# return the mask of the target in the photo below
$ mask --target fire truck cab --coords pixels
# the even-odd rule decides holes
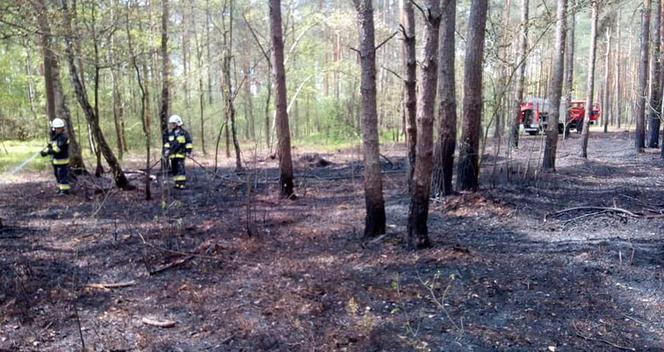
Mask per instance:
[[[531,135],[536,135],[547,128],[548,124],[547,121],[551,108],[548,100],[542,98],[530,97],[521,104],[520,112],[521,116],[520,117],[521,125],[524,131]]]
[[[531,135],[536,135],[547,128],[548,124],[547,120],[552,108],[547,99],[529,97],[526,102],[521,103],[520,115],[520,119],[523,130]],[[569,117],[567,123],[559,122],[558,127],[559,134],[574,129],[579,133],[583,131],[583,122],[585,111],[585,100],[572,100],[568,109]],[[601,112],[600,105],[596,103],[593,107],[590,118],[590,125],[596,124]]]
[[[569,119],[567,124],[567,128],[569,129],[573,128],[577,130],[578,133],[582,132],[583,126],[583,121],[585,113],[585,100],[571,100],[569,110]],[[600,106],[597,102],[593,107],[590,117],[590,124],[592,125],[596,124],[601,113]]]

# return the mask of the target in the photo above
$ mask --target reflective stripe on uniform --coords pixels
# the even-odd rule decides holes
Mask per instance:
[[[170,142],[169,144],[168,142],[164,144],[164,148],[169,149],[170,147]]]
[[[71,189],[71,186],[68,184],[59,184],[57,185],[59,190],[63,191],[67,191]]]
[[[184,159],[185,158],[185,154],[179,153],[175,153],[177,154],[171,154],[170,157],[171,159],[180,158]]]
[[[69,159],[53,159],[52,161],[53,165],[65,165],[69,164]]]
[[[187,149],[193,149],[193,144],[191,143],[187,143],[185,147]]]
[[[177,140],[178,143],[182,144],[186,143],[186,139],[185,136],[178,136],[176,140]]]
[[[174,181],[186,181],[186,176],[184,175],[177,175],[173,177]]]
[[[57,144],[53,144],[52,146],[52,150],[56,153],[59,153],[61,150]]]
[[[173,141],[174,140],[174,136],[170,135],[168,138],[169,141]]]

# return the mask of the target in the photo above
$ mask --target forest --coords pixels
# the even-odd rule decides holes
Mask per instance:
[[[664,351],[664,161],[664,16],[663,0],[0,0],[0,351]]]

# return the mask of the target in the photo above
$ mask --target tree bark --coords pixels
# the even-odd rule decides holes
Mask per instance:
[[[621,128],[622,106],[622,101],[621,90],[622,85],[621,66],[621,53],[620,48],[622,43],[621,40],[621,11],[619,10],[617,15],[616,24],[616,31],[617,39],[616,43],[615,68],[615,81],[614,102],[615,110],[613,115],[614,117],[614,123],[619,130]]]
[[[549,114],[542,167],[542,170],[555,171],[555,166],[558,137],[558,127],[560,112],[560,107],[562,91],[563,75],[564,52],[566,32],[566,20],[567,0],[557,0],[556,38],[552,76],[550,84],[548,99],[552,108]]]
[[[662,85],[661,72],[662,68],[661,57],[661,25],[662,21],[661,14],[661,10],[662,0],[654,0],[654,20],[652,38],[652,72],[651,85],[652,87],[650,108],[648,109],[650,118],[649,121],[649,129],[648,148],[659,148],[660,123],[662,106]]]
[[[161,76],[162,80],[161,100],[159,116],[160,122],[160,133],[162,137],[162,144],[166,142],[166,138],[168,129],[168,124],[167,124],[170,112],[170,59],[168,49],[168,44],[169,38],[168,33],[168,29],[170,10],[169,0],[162,0],[161,33],[161,45],[160,49],[162,68]]]
[[[472,0],[468,27],[466,57],[464,72],[463,124],[459,158],[457,169],[457,186],[459,190],[470,191],[476,191],[479,186],[479,143],[481,131],[481,124],[483,101],[482,87],[483,77],[483,65],[484,43],[488,6],[488,0]]]
[[[373,9],[371,0],[354,0],[360,31],[360,60],[361,68],[362,122],[364,161],[364,187],[366,210],[364,234],[365,238],[377,236],[386,232],[386,220],[382,187],[382,178],[379,157],[379,143],[376,96],[376,57],[374,30]]]
[[[193,3],[190,3],[190,11],[192,15],[191,23],[193,31],[196,56],[198,83],[198,98],[199,108],[200,128],[201,150],[205,156],[207,154],[205,139],[205,92],[203,78],[204,73],[203,70],[203,46],[198,31]],[[232,22],[232,12],[230,17]]]
[[[73,45],[71,21],[67,0],[61,0],[62,8],[66,27],[65,42],[66,57],[73,86],[79,103],[85,114],[98,147],[112,170],[114,182],[120,189],[132,189],[133,187],[127,179],[116,157],[107,142],[100,127],[98,115],[90,104],[85,90],[83,86],[76,66]]]
[[[508,99],[506,99],[506,93],[508,92],[510,83],[509,77],[510,73],[509,56],[510,41],[511,15],[512,0],[504,0],[503,11],[502,15],[500,19],[503,26],[500,26],[498,56],[502,62],[498,69],[499,77],[496,98],[494,135],[497,145],[496,150],[499,151],[501,144],[505,122],[505,115],[507,111]]]
[[[415,170],[412,183],[411,200],[408,219],[408,248],[425,248],[430,246],[427,226],[433,162],[433,124],[435,107],[438,69],[438,53],[439,31],[441,16],[440,0],[427,0],[425,22],[426,29],[424,36],[424,55],[421,65],[421,83],[419,91],[417,115],[417,137]]]
[[[520,32],[518,44],[518,51],[516,63],[518,65],[516,72],[515,82],[514,109],[512,115],[510,141],[508,145],[512,148],[518,148],[519,140],[519,134],[521,107],[521,103],[523,102],[524,88],[524,84],[528,43],[529,0],[522,0],[521,7],[521,17]]]
[[[122,159],[125,148],[124,144],[124,131],[122,122],[124,111],[123,112],[122,96],[120,92],[117,68],[113,67],[110,69],[112,85],[112,103],[114,124],[116,135],[116,141],[118,152],[118,158]],[[109,47],[109,58],[112,62],[115,59],[113,54],[115,50],[113,38],[111,40],[111,44]]]
[[[598,23],[598,6],[597,1],[592,1],[591,6],[591,35],[590,50],[588,62],[587,94],[586,98],[582,134],[581,153],[581,157],[587,158],[587,150],[589,135],[590,118],[593,110],[594,84],[595,69],[596,63],[597,21]],[[606,78],[608,80],[608,74]]]
[[[637,153],[641,153],[645,147],[645,119],[647,92],[648,87],[647,83],[648,79],[649,47],[650,39],[650,26],[651,4],[651,0],[643,0],[642,17],[641,41],[640,50],[640,57],[638,69],[638,87],[634,118],[636,126],[635,133],[635,149]]]
[[[145,176],[144,180],[145,184],[145,200],[152,200],[150,180],[151,146],[151,130],[150,126],[151,122],[151,116],[149,106],[149,92],[148,85],[143,82],[142,75],[146,77],[146,66],[144,61],[143,64],[143,72],[142,74],[136,59],[132,43],[132,39],[130,27],[129,15],[130,11],[126,11],[126,23],[127,40],[131,64],[134,69],[141,96],[141,120],[145,141],[146,151],[145,172]],[[130,4],[127,4],[127,10],[130,10]]]
[[[564,84],[565,103],[563,123],[565,128],[563,138],[567,138],[567,124],[569,121],[569,109],[574,92],[574,66],[575,44],[576,13],[578,8],[578,0],[575,0],[575,2],[570,12],[571,12],[566,41]]]
[[[408,169],[407,179],[409,191],[410,192],[412,188],[412,182],[415,166],[416,144],[416,123],[417,105],[416,86],[417,82],[416,73],[417,66],[416,55],[416,44],[415,15],[413,6],[410,0],[401,0],[402,4],[402,15],[401,22],[403,38],[403,44],[402,48],[403,58],[403,62],[406,72],[404,83],[405,114],[406,134]]]
[[[32,2],[37,19],[37,23],[40,31],[41,48],[43,53],[44,75],[46,98],[47,115],[50,121],[58,117],[62,118],[65,121],[70,142],[70,166],[76,173],[87,173],[83,159],[81,148],[78,142],[71,116],[62,85],[60,74],[60,66],[58,58],[55,52],[49,19],[49,14],[46,0],[39,0]]]
[[[608,134],[608,127],[610,119],[611,113],[611,89],[612,77],[610,69],[610,64],[612,37],[611,27],[608,27],[605,34],[606,38],[605,70],[604,73],[605,78],[604,83],[604,91],[603,93],[604,97],[603,99],[604,101],[601,108],[603,119],[603,132]]]
[[[456,19],[456,0],[444,0],[442,6],[441,28],[439,37],[438,60],[438,94],[440,98],[439,115],[439,139],[434,152],[434,166],[432,186],[432,194],[446,196],[453,193],[452,182],[457,129],[457,112],[455,70],[455,41]]]
[[[251,90],[252,75],[250,67],[249,62],[245,62],[243,68],[245,79],[245,83],[243,87],[244,92],[245,112],[245,117],[247,121],[247,135],[249,139],[255,140],[256,136],[256,127],[254,111],[253,100],[253,96]]]
[[[276,91],[276,97],[275,101],[276,107],[276,123],[280,172],[280,195],[290,198],[294,196],[293,168],[292,164],[291,151],[290,133],[287,108],[287,91],[284,62],[283,43],[283,33],[281,13],[281,0],[270,0],[269,6],[270,10],[270,25],[272,41],[272,51],[273,73]]]

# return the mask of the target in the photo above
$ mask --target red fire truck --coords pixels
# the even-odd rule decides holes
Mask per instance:
[[[540,98],[529,98],[528,101],[521,104],[521,113],[520,120],[524,130],[531,135],[536,135],[545,130],[548,126],[547,119],[552,107],[547,100]],[[582,123],[585,112],[585,100],[571,100],[569,110],[569,118],[567,123],[560,122],[558,127],[559,133],[573,129],[580,133],[583,127]],[[590,124],[596,124],[600,115],[600,108],[599,104],[594,104],[590,119]]]

